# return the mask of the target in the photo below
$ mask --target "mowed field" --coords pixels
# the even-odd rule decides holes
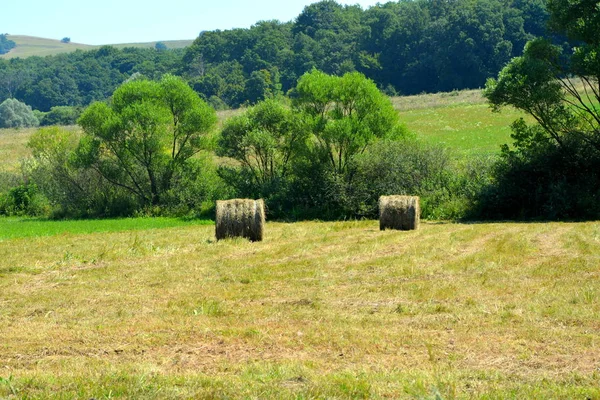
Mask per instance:
[[[377,221],[335,222],[267,223],[265,241],[256,244],[243,240],[214,241],[214,226],[195,224],[93,232],[69,233],[69,226],[38,236],[0,238],[0,398],[156,398],[423,398],[427,399],[508,398],[600,399],[600,223],[496,223],[464,224],[428,222],[414,232],[379,231]],[[16,223],[26,227],[28,222],[3,218],[0,229]]]
[[[19,57],[24,58],[34,56],[38,56],[42,57],[71,52],[78,50],[90,50],[101,47],[73,42],[69,43],[63,43],[58,39],[52,39],[21,35],[9,35],[8,39],[12,40],[16,43],[16,47],[6,54],[0,56],[0,58],[10,59]],[[193,40],[171,40],[173,41],[162,41],[169,49],[183,48],[192,44]],[[132,47],[153,48],[157,42],[148,42],[144,43],[135,43],[111,44],[111,46],[119,48]]]
[[[227,239],[216,243],[212,221],[155,218],[91,221],[48,221],[19,218],[0,218],[0,399],[67,399],[294,398],[523,399],[600,399],[600,222],[566,223],[455,223],[427,220],[417,232],[379,231],[377,221],[315,222],[292,223],[267,222],[263,243]],[[420,140],[444,145],[458,157],[495,153],[500,144],[509,142],[508,124],[519,115],[513,111],[493,115],[477,91],[394,98],[402,119]],[[33,130],[0,130],[0,171],[17,171],[20,159],[30,154],[24,145]],[[239,110],[220,113],[221,121]]]

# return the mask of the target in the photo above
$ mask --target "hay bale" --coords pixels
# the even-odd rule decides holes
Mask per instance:
[[[418,196],[381,196],[379,200],[379,212],[380,230],[390,229],[403,230],[414,230],[418,229],[420,221],[420,204]]]
[[[253,241],[263,241],[265,218],[265,208],[263,199],[256,200],[246,199],[232,199],[234,200],[217,201],[216,206],[216,240],[234,237],[243,237]]]

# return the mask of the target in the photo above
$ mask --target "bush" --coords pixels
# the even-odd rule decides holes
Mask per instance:
[[[9,98],[0,104],[0,128],[17,128],[38,126],[39,122],[35,116],[31,108],[25,104],[15,99]]]
[[[367,151],[354,159],[350,173],[342,179],[330,180],[330,198],[340,209],[345,216],[376,218],[378,214],[378,200],[380,195],[416,195],[421,197],[422,216],[426,218],[443,219],[459,219],[465,217],[473,197],[466,183],[473,178],[469,173],[468,165],[459,165],[451,160],[446,151],[437,147],[427,146],[410,139],[399,141],[380,141]],[[477,180],[471,184],[477,186]]]
[[[516,151],[505,149],[500,160],[495,165],[493,171],[493,183],[484,187],[479,196],[477,206],[474,210],[476,217],[488,219],[536,219],[551,220],[600,219],[600,154],[584,150],[586,144],[573,140],[560,147],[550,143],[541,144],[534,149],[523,149]]]
[[[43,116],[40,120],[40,126],[63,125],[63,126],[70,125],[75,125],[83,110],[79,107],[63,106],[52,107],[49,112],[43,114]]]
[[[7,193],[0,195],[0,214],[9,215],[48,216],[50,211],[50,205],[47,198],[40,192],[35,184],[22,184],[13,188]]]

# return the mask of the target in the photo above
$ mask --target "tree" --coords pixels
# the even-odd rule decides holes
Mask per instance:
[[[498,110],[504,106],[513,106],[528,113],[536,122],[530,125],[521,119],[512,124],[514,148],[503,147],[503,159],[497,168],[496,187],[488,198],[492,210],[501,217],[528,216],[551,218],[597,218],[600,214],[596,199],[600,194],[600,66],[600,39],[597,33],[600,28],[600,12],[596,3],[585,0],[562,1],[549,0],[547,4],[550,15],[549,24],[555,34],[564,34],[576,44],[568,54],[564,54],[562,49],[544,38],[529,41],[522,56],[514,58],[499,74],[497,79],[489,79],[484,93],[494,109]]]
[[[108,181],[135,194],[143,205],[159,205],[173,185],[174,180],[185,168],[189,160],[202,149],[203,140],[216,123],[216,115],[214,110],[198,97],[196,93],[179,78],[166,74],[159,82],[140,80],[125,83],[114,92],[111,104],[101,103],[94,103],[85,111],[79,121],[85,134],[78,151],[81,164],[94,169]]]
[[[9,98],[0,104],[0,128],[16,128],[37,126],[40,123],[33,113],[31,107],[15,99],[11,99]]]
[[[305,132],[299,128],[298,119],[290,109],[273,99],[268,99],[249,109],[242,115],[234,117],[227,122],[222,132],[219,142],[218,155],[232,158],[240,162],[243,168],[251,178],[255,187],[262,188],[269,187],[285,179],[290,169],[290,164],[298,154],[304,144],[306,136]]]
[[[65,37],[61,39],[61,43],[63,43],[67,44],[71,42],[71,41],[70,37]]]
[[[366,78],[360,73],[348,73],[341,77],[331,76],[316,70],[301,76],[295,91],[294,107],[307,117],[307,127],[315,137],[318,152],[325,157],[331,169],[340,175],[347,170],[348,163],[354,155],[364,152],[373,141],[380,138],[395,138],[404,133],[399,123],[398,115],[389,99],[378,90],[374,82]]]
[[[9,51],[15,47],[16,47],[16,43],[14,41],[10,40],[7,38],[7,34],[0,34],[0,55],[8,53]]]
[[[155,49],[159,51],[163,51],[168,49],[167,45],[165,43],[161,42],[157,42],[155,45]]]
[[[14,98],[18,90],[23,86],[26,81],[30,79],[30,75],[27,70],[21,69],[5,69],[0,71],[0,96],[5,96],[8,98]]]

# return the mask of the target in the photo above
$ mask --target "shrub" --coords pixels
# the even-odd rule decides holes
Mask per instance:
[[[7,215],[47,216],[50,211],[50,205],[47,198],[40,192],[35,184],[22,184],[13,188],[7,193],[0,195],[0,213]]]
[[[16,128],[37,126],[39,122],[35,116],[31,108],[25,104],[15,99],[9,98],[0,104],[0,128]]]
[[[43,116],[40,120],[40,126],[61,125],[72,125],[76,124],[77,120],[80,116],[83,110],[79,107],[63,106],[52,107],[49,112],[43,114]]]

